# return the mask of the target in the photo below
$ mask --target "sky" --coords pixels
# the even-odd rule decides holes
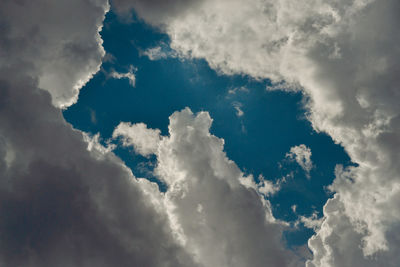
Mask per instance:
[[[238,266],[293,266],[320,267],[398,266],[400,241],[400,171],[399,167],[400,135],[400,82],[398,78],[400,4],[393,0],[303,0],[298,3],[286,0],[153,1],[127,0],[16,1],[6,0],[0,4],[0,232],[0,266]]]

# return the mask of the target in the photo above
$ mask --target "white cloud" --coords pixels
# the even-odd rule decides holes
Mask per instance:
[[[228,159],[223,149],[224,141],[210,134],[209,130],[211,126],[212,120],[207,112],[201,112],[195,115],[188,109],[185,109],[180,112],[176,112],[170,117],[169,136],[163,137],[156,154],[158,163],[155,172],[159,178],[167,183],[168,189],[165,195],[167,202],[173,207],[169,211],[179,224],[184,243],[189,253],[193,253],[197,261],[204,266],[238,266],[288,266],[295,263],[296,258],[290,252],[285,250],[281,241],[282,225],[274,220],[272,215],[269,202],[251,186],[243,186],[243,180],[247,180],[254,184],[252,177],[245,177],[235,163]],[[278,189],[262,179],[261,191],[267,194],[271,194]]]
[[[313,164],[311,158],[312,152],[311,154],[311,149],[306,146],[303,144],[297,146],[291,147],[290,152],[286,153],[286,158],[288,158],[297,162],[306,173],[307,177],[310,178],[309,174],[310,174],[311,169],[313,168]]]
[[[111,77],[117,79],[123,79],[125,78],[129,80],[129,84],[133,87],[135,87],[136,81],[135,73],[137,70],[136,68],[131,65],[128,72],[124,73],[121,73],[114,71],[113,70],[110,74]]]
[[[243,103],[237,102],[233,102],[232,106],[233,104],[233,106],[236,111],[237,118],[238,117],[242,117],[244,114],[243,110],[241,109],[243,105],[241,104]]]
[[[234,95],[239,92],[248,93],[249,91],[249,89],[243,86],[239,87],[236,87],[232,89],[230,89],[228,90],[228,94],[233,95]]]
[[[319,230],[323,222],[323,218],[318,218],[318,214],[315,212],[309,217],[303,216],[299,216],[299,221],[304,224],[305,227],[312,229],[315,231]]]
[[[156,153],[160,140],[160,130],[156,129],[150,129],[143,123],[138,123],[134,124],[128,123],[120,123],[113,132],[112,136],[113,138],[122,137],[122,142],[123,146],[133,146],[136,152],[141,155],[146,157],[152,154]]]
[[[163,136],[154,152],[157,158],[157,164],[154,172],[158,178],[167,184],[167,190],[163,195],[157,190],[151,189],[147,190],[169,219],[174,235],[201,266],[209,267],[218,266],[224,267],[261,266],[268,264],[272,266],[291,266],[302,262],[292,252],[285,250],[281,241],[284,225],[274,219],[272,214],[269,201],[265,198],[279,190],[279,186],[267,181],[260,175],[260,184],[255,184],[253,176],[245,176],[233,161],[228,159],[223,149],[224,141],[210,134],[209,130],[211,126],[212,120],[207,112],[193,113],[187,108],[170,116],[169,136]],[[126,137],[132,136],[128,133]]]
[[[171,58],[176,58],[178,55],[176,51],[175,50],[171,50],[167,44],[163,43],[161,45],[149,48],[142,52],[140,53],[146,56],[151,60],[157,60]]]
[[[295,2],[287,0],[223,0],[217,1],[203,0],[194,8],[186,8],[184,12],[156,19],[149,16],[143,17],[154,25],[161,25],[171,38],[171,46],[187,57],[205,58],[214,69],[226,74],[247,74],[257,78],[271,78],[275,86],[268,89],[279,89],[285,80],[285,90],[303,90],[309,100],[307,104],[309,118],[315,130],[328,133],[335,141],[343,146],[351,158],[359,166],[336,172],[337,176],[331,188],[336,194],[334,199],[327,202],[324,211],[325,222],[309,242],[315,256],[308,266],[395,266],[400,250],[397,240],[400,230],[400,201],[398,194],[400,183],[399,151],[400,147],[400,101],[398,72],[400,55],[398,48],[400,18],[398,14],[400,2],[396,0],[377,1],[373,0],[304,0]]]

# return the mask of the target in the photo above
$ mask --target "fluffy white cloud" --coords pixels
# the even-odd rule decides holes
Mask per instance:
[[[148,156],[151,154],[155,154],[157,150],[160,140],[160,130],[156,129],[150,129],[143,123],[138,123],[134,124],[128,123],[120,123],[116,128],[113,133],[113,138],[122,137],[122,146],[133,146],[136,152],[144,156]]]
[[[128,72],[124,73],[120,73],[115,71],[115,70],[110,73],[110,75],[112,78],[119,79],[128,79],[129,83],[132,87],[135,87],[136,82],[136,78],[135,74],[136,68],[131,65]]]
[[[315,256],[308,266],[395,266],[398,261],[399,250],[398,237],[400,230],[400,203],[399,199],[400,177],[400,104],[400,81],[398,77],[400,53],[398,46],[400,35],[400,2],[396,0],[377,1],[373,0],[304,0],[295,2],[288,0],[222,0],[218,1],[204,0],[194,9],[189,8],[178,14],[156,19],[146,16],[142,17],[154,25],[160,25],[171,37],[171,46],[181,54],[191,57],[205,58],[214,69],[226,74],[248,74],[256,78],[269,78],[278,85],[268,89],[282,89],[282,84],[286,86],[285,90],[303,90],[309,100],[307,104],[309,118],[315,130],[325,132],[344,147],[357,166],[335,172],[337,176],[331,188],[335,193],[335,198],[327,203],[324,211],[325,221],[309,244]]]
[[[313,164],[311,158],[312,152],[311,154],[311,149],[306,146],[303,144],[297,146],[291,147],[290,151],[286,154],[286,158],[288,158],[297,162],[306,173],[307,177],[310,178],[309,174],[312,168],[313,168]]]
[[[242,180],[246,180],[255,185],[252,176],[245,177],[235,163],[228,159],[223,149],[224,141],[210,134],[209,130],[212,122],[208,113],[202,112],[195,115],[187,108],[180,112],[176,112],[170,117],[169,136],[163,137],[156,150],[157,162],[155,173],[159,178],[166,183],[168,188],[166,194],[161,194],[157,190],[149,189],[149,194],[153,196],[153,201],[165,206],[164,210],[168,215],[176,235],[187,250],[201,266],[209,267],[218,266],[224,267],[257,266],[300,266],[301,262],[292,252],[285,250],[281,239],[284,226],[273,218],[269,203],[262,195],[257,192],[257,187],[243,185]],[[259,186],[266,195],[278,190],[267,182]]]

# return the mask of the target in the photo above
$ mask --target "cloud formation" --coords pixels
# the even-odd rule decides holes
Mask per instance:
[[[136,78],[135,74],[136,68],[131,65],[128,72],[124,73],[121,73],[114,70],[109,74],[112,78],[119,79],[128,79],[129,83],[132,87],[135,87],[136,82]]]
[[[143,156],[148,156],[156,153],[160,140],[160,135],[161,131],[158,129],[150,129],[143,123],[138,123],[134,124],[128,123],[120,123],[115,129],[111,137],[115,138],[122,137],[122,145],[126,147],[131,145],[136,150],[134,151]]]
[[[285,225],[275,220],[272,214],[269,201],[253,187],[243,185],[241,180],[245,179],[254,184],[253,176],[245,177],[235,163],[228,159],[223,149],[224,141],[210,134],[209,130],[211,126],[212,120],[207,112],[201,112],[195,115],[187,108],[170,116],[169,136],[164,136],[155,151],[157,159],[157,165],[154,172],[159,179],[166,183],[168,189],[166,193],[162,194],[156,189],[151,194],[167,214],[171,221],[175,234],[185,248],[201,266],[239,267],[244,266],[301,266],[301,259],[285,249],[282,240],[282,232]],[[268,188],[269,182],[260,189],[267,194],[276,189]],[[132,125],[127,133],[126,139],[130,137],[136,126]],[[145,131],[151,137],[153,132]],[[149,137],[141,136],[144,140]]]
[[[306,146],[303,144],[296,146],[290,148],[290,151],[286,154],[286,158],[293,160],[295,160],[306,173],[307,177],[310,178],[309,174],[310,174],[311,169],[313,168],[313,164],[311,158],[312,152],[311,154],[311,149]]]
[[[378,1],[374,0],[305,0],[298,2],[286,0],[273,1],[267,0],[223,0],[219,1],[205,0],[196,8],[173,16],[161,22],[145,17],[152,24],[162,24],[171,39],[171,47],[187,57],[205,58],[213,69],[226,74],[247,74],[255,78],[270,78],[277,86],[268,89],[281,89],[284,83],[286,90],[302,90],[308,98],[308,117],[315,130],[328,133],[336,143],[340,143],[358,166],[345,169],[337,168],[335,181],[330,188],[336,196],[327,202],[324,209],[324,223],[309,243],[315,257],[307,266],[395,266],[399,256],[400,211],[399,206],[400,170],[399,166],[400,134],[399,81],[398,76],[400,53],[398,48],[400,23],[400,2],[395,0]]]

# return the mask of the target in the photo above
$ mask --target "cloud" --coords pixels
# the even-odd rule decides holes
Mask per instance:
[[[124,79],[124,78],[129,80],[129,84],[133,87],[135,87],[136,81],[135,73],[137,69],[135,68],[131,65],[128,72],[124,73],[120,73],[115,71],[112,71],[110,74],[111,77],[117,79]]]
[[[223,140],[209,134],[212,119],[204,112],[194,115],[187,109],[170,116],[169,136],[160,137],[160,131],[149,129],[142,124],[120,124],[115,136],[126,134],[123,144],[136,146],[138,152],[144,154],[157,153],[156,175],[169,185],[166,193],[159,192],[157,185],[145,179],[135,178],[123,162],[112,153],[113,145],[101,146],[99,135],[91,136],[75,129],[63,119],[61,108],[74,101],[73,88],[83,76],[94,72],[92,62],[101,62],[103,53],[90,54],[94,58],[81,65],[60,61],[60,68],[49,70],[55,81],[62,83],[62,77],[71,75],[68,84],[60,85],[49,83],[47,88],[42,87],[42,77],[49,75],[45,70],[49,67],[41,56],[58,54],[59,35],[68,40],[80,36],[80,32],[72,34],[69,28],[97,30],[93,36],[89,30],[87,37],[102,51],[97,33],[107,7],[106,3],[95,1],[69,2],[71,11],[89,15],[60,21],[64,13],[63,6],[41,0],[35,2],[41,15],[30,17],[34,30],[47,37],[53,46],[47,46],[14,34],[23,32],[27,25],[13,18],[2,17],[3,29],[12,29],[2,36],[0,47],[2,59],[0,69],[0,233],[0,266],[7,266],[143,266],[184,267],[207,266],[292,266],[299,262],[293,254],[285,249],[281,239],[284,226],[273,218],[268,201],[253,189],[243,186],[238,179],[244,176],[235,163],[229,160],[223,151]],[[16,1],[2,1],[0,7],[2,13],[29,14],[30,2]],[[92,8],[99,17],[92,18]],[[96,8],[104,7],[97,14]],[[56,23],[49,28],[48,22]],[[56,36],[51,32],[56,29]]]
[[[285,249],[282,240],[282,232],[285,226],[273,218],[269,201],[253,187],[243,185],[242,180],[248,180],[250,184],[255,184],[252,176],[246,178],[235,163],[228,159],[223,149],[224,141],[210,134],[209,130],[211,126],[212,120],[207,112],[193,113],[187,108],[170,116],[169,136],[163,136],[155,152],[157,159],[157,164],[154,172],[160,180],[164,181],[168,188],[165,194],[161,194],[156,190],[151,193],[157,202],[163,203],[176,235],[186,249],[201,266],[277,266],[293,266],[302,262],[293,253]],[[261,189],[266,194],[273,193],[276,189],[267,182],[260,185]]]
[[[239,87],[238,87],[231,89],[228,90],[228,94],[231,95],[236,95],[236,93],[240,92],[244,93],[248,93],[249,91],[249,89],[243,86]]]
[[[323,222],[323,218],[318,218],[318,214],[315,212],[309,217],[303,216],[299,216],[299,221],[304,224],[305,227],[312,229],[315,231],[317,231],[321,226]],[[294,211],[295,213],[295,208]]]
[[[1,22],[0,47],[0,245],[0,266],[101,266],[198,266],[171,234],[168,218],[158,210],[144,190],[143,182],[136,179],[122,161],[98,143],[98,137],[90,137],[74,129],[64,120],[61,110],[53,105],[64,106],[76,99],[74,86],[95,71],[103,55],[98,36],[98,31],[108,5],[103,1],[7,1],[0,1]]]
[[[121,15],[129,18],[129,17],[133,8],[137,14],[148,23],[157,26],[163,26],[164,23],[170,19],[173,19],[176,15],[181,15],[187,11],[195,9],[203,0],[113,0],[112,3],[113,8]]]
[[[236,111],[236,116],[238,117],[242,117],[244,114],[243,110],[241,109],[243,105],[242,103],[236,101],[232,103],[233,106]]]
[[[163,43],[161,43],[161,45],[149,48],[144,51],[140,51],[141,55],[145,55],[146,56],[151,60],[158,60],[170,58],[175,58],[179,56],[175,50],[171,50],[169,46],[167,44]]]
[[[163,25],[162,29],[171,37],[171,47],[187,58],[205,58],[211,67],[224,74],[246,74],[259,79],[270,78],[275,86],[268,89],[281,89],[283,84],[286,90],[302,90],[307,97],[308,117],[316,131],[326,132],[338,143],[342,145],[357,166],[336,171],[336,178],[331,188],[336,197],[326,203],[324,211],[324,223],[309,243],[315,257],[307,266],[394,266],[400,254],[398,241],[400,216],[399,206],[400,170],[399,164],[400,136],[400,101],[398,72],[400,55],[398,47],[400,18],[398,14],[400,2],[395,0],[378,1],[374,0],[350,1],[305,0],[294,3],[288,0],[271,1],[251,0],[224,0],[218,1],[204,0],[194,9],[188,9],[167,19],[155,20],[150,23]]]
[[[310,178],[310,172],[313,167],[313,164],[311,158],[312,152],[311,154],[311,149],[306,146],[303,144],[296,146],[290,148],[290,152],[286,153],[286,158],[293,160],[295,160],[306,173],[307,177]]]
[[[52,106],[50,95],[44,91],[34,87],[34,81],[21,75],[21,72],[7,71],[3,68],[0,79],[2,99],[0,117],[1,129],[0,138],[7,146],[1,146],[0,171],[1,175],[0,192],[1,199],[0,212],[0,232],[2,236],[0,243],[0,264],[6,266],[115,266],[134,265],[149,266],[196,266],[189,255],[179,246],[170,232],[167,218],[156,211],[142,191],[141,186],[119,159],[105,149],[100,149],[95,139],[87,143],[80,132],[72,129],[63,119],[61,111]],[[9,147],[13,154],[13,159],[6,163],[4,147]],[[16,79],[8,80],[18,72]]]
[[[52,3],[48,1],[16,1],[4,0],[0,5],[1,50],[0,57],[0,67],[11,67],[9,62],[15,62],[18,54],[20,63],[29,62],[30,66],[25,68],[31,76],[37,78],[39,87],[51,93],[52,103],[58,107],[66,107],[76,102],[80,89],[99,69],[104,52],[101,39],[99,34],[105,14],[109,8],[107,0],[85,1],[74,0],[70,1],[60,1]]]
[[[146,125],[143,123],[129,124],[131,123],[120,123],[115,129],[112,135],[113,138],[122,137],[122,146],[133,146],[136,152],[145,157],[156,153],[160,140],[160,130],[156,129],[148,129]]]
[[[151,266],[256,266],[292,264],[292,256],[281,244],[281,225],[273,220],[268,201],[238,181],[244,174],[223,154],[223,141],[208,133],[211,121],[206,112],[195,116],[187,110],[171,116],[170,136],[161,139],[157,153],[157,175],[170,186],[164,197],[151,182],[135,178],[122,162],[93,139],[86,142],[83,134],[66,123],[58,107],[67,107],[76,101],[80,88],[99,68],[104,52],[99,32],[109,4],[105,0],[75,1],[5,1],[0,2],[0,180],[0,264],[6,266],[121,266],[128,265]],[[399,2],[395,0],[376,1],[368,0],[351,1],[303,0],[301,4],[286,0],[274,1],[249,0],[191,1],[133,1],[115,0],[114,5],[122,14],[132,7],[146,21],[165,30],[171,36],[171,47],[187,57],[205,58],[213,68],[224,74],[247,74],[257,78],[269,78],[278,85],[284,80],[289,89],[300,87],[309,98],[308,115],[315,130],[325,132],[344,147],[357,166],[344,169],[338,166],[334,183],[330,187],[335,196],[325,204],[323,223],[308,243],[314,255],[306,266],[396,266],[399,261],[400,235],[400,182],[399,152],[400,148],[399,65]]]

